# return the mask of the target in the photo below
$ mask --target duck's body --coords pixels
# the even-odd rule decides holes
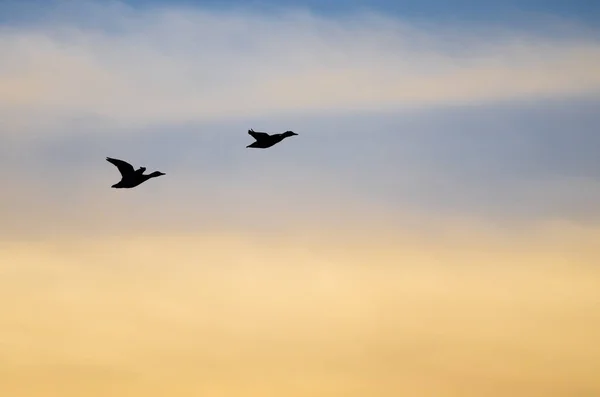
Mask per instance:
[[[299,135],[291,131],[287,131],[283,133],[270,135],[270,134],[263,132],[255,132],[252,128],[247,132],[257,141],[246,147],[248,148],[262,148],[260,149],[268,148],[278,143],[284,139],[291,136]]]
[[[147,175],[143,174],[146,169],[145,167],[140,167],[139,169],[135,170],[132,165],[122,160],[115,159],[107,157],[106,160],[116,166],[121,174],[122,178],[118,183],[111,186],[113,188],[132,188],[137,186],[149,179],[163,175],[165,175],[164,173],[157,171]]]

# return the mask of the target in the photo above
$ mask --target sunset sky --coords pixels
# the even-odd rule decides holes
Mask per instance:
[[[600,33],[600,5],[590,1],[351,1],[0,1],[0,395],[10,397],[156,397],[160,396],[257,397],[593,397],[600,396]],[[130,190],[111,189],[121,176],[106,156],[167,173]],[[246,149],[249,129],[272,132],[292,130],[298,134],[267,150]]]

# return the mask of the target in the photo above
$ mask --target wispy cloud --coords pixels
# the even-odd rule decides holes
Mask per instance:
[[[242,10],[216,11],[168,6],[136,10],[121,3],[86,3],[58,2],[45,17],[0,28],[0,48],[4,56],[0,68],[0,171],[6,191],[0,200],[5,221],[4,233],[46,233],[50,230],[116,227],[126,212],[130,228],[182,227],[228,220],[251,225],[265,206],[280,215],[272,223],[303,219],[389,217],[415,211],[444,212],[506,220],[552,218],[596,222],[600,194],[597,156],[593,148],[598,145],[596,102],[573,101],[570,97],[600,94],[600,44],[595,35],[577,26],[543,18],[529,30],[467,25],[433,25],[372,14],[323,17],[298,10],[259,13]],[[109,188],[119,173],[102,159],[108,155],[167,172],[168,177],[130,194],[115,196]],[[245,130],[251,127],[268,130],[295,129],[302,135],[291,144],[261,154],[245,152]],[[73,223],[73,212],[88,222]],[[561,99],[555,103],[543,102],[543,98]],[[461,108],[444,105],[469,104]]]
[[[106,7],[95,2],[77,6],[64,2],[59,12],[64,13],[70,8],[74,16],[66,17],[51,13],[43,22],[0,29],[0,49],[4,57],[0,70],[0,112],[13,131],[80,116],[101,116],[128,125],[196,121],[237,116],[254,116],[294,111],[362,110],[445,103],[467,103],[517,98],[554,97],[600,93],[600,43],[594,37],[580,34],[547,37],[534,31],[427,26],[379,15],[323,17],[300,11],[260,14],[244,11],[221,12],[165,7],[140,11],[115,2]]]

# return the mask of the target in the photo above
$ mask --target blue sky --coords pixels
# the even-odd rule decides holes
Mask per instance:
[[[463,0],[454,1],[434,0],[410,0],[400,1],[378,0],[331,0],[327,1],[313,0],[287,0],[283,1],[253,0],[244,1],[236,0],[177,0],[173,1],[153,0],[126,0],[125,3],[137,8],[186,6],[225,10],[233,8],[239,8],[264,11],[268,10],[292,8],[308,9],[314,12],[330,15],[372,11],[426,21],[468,21],[472,23],[510,23],[524,25],[531,23],[531,16],[542,15],[549,17],[559,17],[585,23],[588,28],[595,28],[600,17],[600,3],[593,0],[527,0],[485,1]],[[0,3],[1,14],[0,19],[3,23],[15,23],[20,20],[27,20],[44,14],[52,2],[37,0],[19,1],[7,0]]]
[[[507,17],[511,15],[516,16],[521,13],[540,13],[552,15],[557,15],[591,21],[600,14],[600,4],[592,0],[526,0],[486,1],[460,0],[456,1],[432,0],[400,0],[396,1],[384,0],[331,0],[327,1],[307,0],[291,0],[275,1],[259,0],[255,1],[225,0],[221,1],[209,0],[183,0],[166,2],[158,0],[128,0],[129,4],[141,6],[163,4],[181,4],[205,7],[211,7],[226,8],[234,6],[255,7],[296,7],[331,13],[361,10],[372,10],[410,17],[431,18],[444,18],[493,19]]]

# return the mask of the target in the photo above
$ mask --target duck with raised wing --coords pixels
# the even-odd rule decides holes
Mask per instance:
[[[132,188],[137,186],[149,179],[163,175],[166,174],[158,171],[156,171],[150,174],[143,174],[146,169],[145,167],[141,167],[138,169],[136,171],[132,165],[122,160],[107,157],[106,160],[116,166],[121,174],[122,178],[118,183],[111,186],[113,188]]]
[[[248,130],[248,134],[252,136],[256,141],[246,147],[249,148],[262,148],[260,149],[268,148],[278,143],[284,139],[291,136],[298,135],[292,131],[287,131],[283,133],[271,135],[265,132],[257,132],[252,129]]]

